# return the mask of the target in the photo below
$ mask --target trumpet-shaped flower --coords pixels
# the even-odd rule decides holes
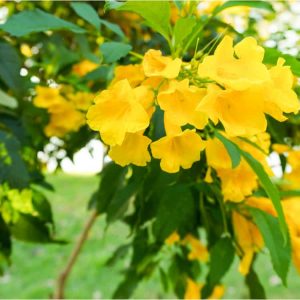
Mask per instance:
[[[41,108],[46,108],[46,109],[58,103],[65,101],[65,100],[60,94],[60,90],[57,88],[46,87],[40,86],[36,86],[36,91],[37,95],[36,96],[33,100],[34,105]]]
[[[144,72],[147,77],[160,76],[168,79],[172,79],[177,77],[179,73],[181,66],[182,62],[179,58],[173,59],[169,57],[162,56],[162,55],[161,51],[157,50],[150,49],[145,55],[143,61],[142,65],[143,65]]]
[[[134,65],[132,64],[128,65],[122,66],[117,66],[115,69],[115,75],[112,84],[114,84],[119,81],[127,78],[130,84],[133,88],[141,84],[145,77],[142,66],[143,65],[137,64]]]
[[[87,114],[87,122],[92,129],[99,131],[104,142],[111,146],[120,145],[123,143],[126,133],[136,133],[148,127],[149,123],[149,117],[141,102],[137,97],[136,94],[130,85],[127,79],[125,79],[118,82],[109,89],[102,92],[95,98],[95,104],[91,106]]]
[[[127,166],[125,165],[133,164],[139,166],[145,166],[151,159],[150,155],[148,151],[148,147],[152,140],[145,136],[140,133],[127,133],[121,145],[116,145],[111,147],[109,153],[108,153],[112,160],[118,164],[122,166]]]
[[[191,167],[193,163],[200,159],[200,153],[205,147],[205,143],[197,133],[193,130],[185,130],[185,131],[175,135],[168,135],[156,141],[151,144],[151,151],[154,158],[161,159],[161,163],[160,163],[162,170],[171,173],[175,173],[179,171],[180,167],[187,169]]]
[[[189,81],[187,79],[180,81],[172,81],[168,89],[159,93],[158,96],[158,103],[162,109],[168,116],[168,118],[172,120],[174,124],[181,126],[186,124],[190,124],[194,126],[199,129],[202,129],[206,125],[208,120],[206,114],[200,111],[196,111],[196,108],[206,93],[206,89],[201,89],[194,86],[189,86]]]
[[[262,62],[264,54],[264,49],[258,45],[255,39],[251,37],[247,37],[240,42],[233,48],[233,40],[230,36],[225,36],[216,49],[214,55],[206,56],[198,68],[198,75],[201,77],[208,77],[223,85],[224,87],[239,91],[247,89],[255,85],[259,85],[270,80],[270,75],[266,67]]]

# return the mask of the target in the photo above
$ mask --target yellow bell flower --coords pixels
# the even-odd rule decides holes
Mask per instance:
[[[137,64],[134,65],[132,64],[128,65],[122,66],[116,66],[114,74],[114,78],[111,84],[114,84],[119,81],[127,78],[130,84],[133,88],[139,85],[145,78],[144,72],[142,66],[143,65]]]
[[[183,243],[184,244],[188,244],[191,246],[191,250],[189,254],[188,255],[188,259],[191,260],[199,260],[203,262],[207,262],[209,258],[209,254],[207,249],[201,242],[201,241],[190,234],[189,234],[184,238]]]
[[[59,103],[66,100],[60,95],[60,91],[59,88],[53,88],[40,86],[36,86],[36,91],[37,95],[34,97],[33,102],[35,106],[42,108],[48,108],[57,103]]]
[[[267,123],[264,113],[264,103],[261,98],[261,93],[259,89],[254,88],[242,91],[228,90],[223,90],[216,85],[208,85],[207,94],[198,105],[197,110],[206,114],[216,125],[219,120],[223,125],[227,134],[230,136],[237,136],[254,135],[266,131]]]
[[[160,50],[156,50],[150,49],[145,53],[144,58],[142,64],[144,71],[144,72],[147,77],[160,76],[168,79],[172,79],[177,77],[179,73],[181,66],[182,62],[181,59],[177,58],[173,60],[172,58],[163,56]]]
[[[81,77],[85,76],[85,75],[99,67],[99,64],[93,62],[85,59],[78,63],[74,65],[73,65],[72,69],[73,73],[74,73]]]
[[[141,99],[138,99],[136,94],[126,78],[118,82],[109,89],[101,92],[95,99],[95,104],[90,107],[87,114],[87,124],[94,130],[99,131],[104,142],[105,143],[111,146],[120,145],[123,143],[126,133],[135,133],[145,129],[149,126],[149,116],[141,103]]]
[[[206,93],[206,89],[201,89],[194,86],[189,86],[189,81],[187,79],[180,81],[171,81],[169,86],[167,90],[160,92],[157,99],[159,104],[161,108],[176,125],[182,126],[188,124],[192,125],[199,129],[203,129],[208,121],[206,114],[200,111],[196,111],[196,108]]]
[[[140,133],[127,133],[121,145],[116,145],[111,147],[108,154],[111,158],[114,161],[118,164],[122,166],[127,166],[125,165],[133,164],[139,166],[145,166],[151,159],[150,155],[148,151],[148,147],[152,140],[145,136]]]
[[[93,94],[85,92],[78,92],[74,94],[67,94],[67,98],[72,102],[73,102],[76,108],[80,110],[86,111],[89,108],[93,101],[95,97]]]
[[[242,251],[242,258],[239,267],[240,274],[247,275],[248,273],[253,259],[254,253],[260,251],[264,244],[262,237],[258,229],[255,224],[239,213],[234,210],[232,214],[232,219],[235,236],[238,243]]]
[[[161,160],[161,169],[169,173],[175,173],[179,171],[180,167],[185,169],[189,169],[192,165],[196,161],[200,160],[200,153],[205,147],[205,143],[197,133],[193,130],[186,130],[176,135],[168,135],[156,141],[151,144],[151,149],[153,157]]]
[[[165,240],[165,244],[170,246],[180,241],[180,237],[178,233],[175,231]]]
[[[201,77],[208,77],[214,80],[228,88],[239,91],[247,89],[254,85],[258,85],[270,80],[270,75],[266,67],[262,62],[264,54],[264,49],[258,45],[255,39],[251,37],[247,37],[233,47],[233,39],[229,36],[225,36],[216,49],[214,55],[211,55],[204,58],[203,62],[199,64],[198,71],[198,75]]]

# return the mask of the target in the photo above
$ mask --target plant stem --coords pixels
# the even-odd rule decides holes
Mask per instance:
[[[65,267],[58,277],[57,282],[56,288],[54,292],[53,299],[64,299],[64,293],[66,282],[82,248],[84,244],[88,237],[89,232],[98,216],[98,212],[96,210],[92,212],[92,213],[88,219],[78,240],[73,250]]]

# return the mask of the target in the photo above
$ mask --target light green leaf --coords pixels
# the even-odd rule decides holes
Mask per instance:
[[[292,56],[288,54],[284,54],[278,50],[274,48],[265,48],[264,63],[267,64],[276,65],[278,58],[282,57],[283,58],[285,59],[285,65],[290,66],[293,73],[295,75],[299,77],[300,77],[300,62],[297,58]]]
[[[170,6],[168,1],[137,1],[131,0],[126,2],[122,5],[116,8],[117,10],[124,11],[129,11],[134,12],[138,14],[145,19],[147,23],[153,30],[158,32],[163,35],[167,40],[170,32]]]
[[[1,90],[0,91],[0,105],[1,105],[11,108],[16,108],[18,105],[18,103],[16,99],[10,96]]]
[[[241,158],[240,152],[235,144],[226,138],[221,134],[217,131],[215,131],[215,137],[216,137],[222,142],[226,149],[231,159],[233,169],[237,167],[239,165]]]
[[[132,48],[131,45],[119,42],[105,42],[107,43],[103,43],[100,47],[100,49],[104,57],[104,61],[108,63],[116,62],[117,61],[121,58],[125,56],[130,52]]]
[[[288,238],[286,244],[282,236],[280,233],[278,219],[269,214],[265,212],[255,208],[249,207],[250,212],[254,219],[255,224],[257,225],[263,237],[266,246],[270,252],[272,262],[274,269],[285,285],[291,259],[291,250],[290,239]]]
[[[251,1],[243,0],[238,1],[230,0],[231,1],[227,1],[223,4],[219,6],[214,10],[213,14],[215,15],[228,8],[238,6],[245,6],[262,9],[267,10],[271,12],[275,12],[275,11],[271,3],[266,1],[259,0],[255,0]]]
[[[67,30],[71,31],[75,33],[84,33],[85,30],[72,23],[59,18],[51,14],[45,12],[39,9],[28,11],[23,11],[10,17],[4,25],[0,25],[0,29],[4,30],[14,36],[18,37],[22,36],[27,35],[34,32],[42,32],[50,30]]]
[[[96,29],[100,30],[100,26],[101,24],[100,19],[97,12],[96,11],[92,6],[86,3],[82,2],[73,2],[72,1],[71,6],[74,10],[81,18],[85,20],[89,23],[93,25]]]
[[[176,23],[174,28],[174,32],[175,46],[176,46],[180,45],[183,41],[192,31],[196,23],[196,19],[192,17],[184,17],[186,18],[182,18],[178,19]]]

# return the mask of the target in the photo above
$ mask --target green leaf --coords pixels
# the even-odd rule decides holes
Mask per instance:
[[[68,30],[75,33],[85,33],[85,30],[72,23],[59,18],[51,14],[45,12],[39,9],[35,9],[30,11],[23,11],[10,17],[4,25],[0,25],[0,29],[4,30],[14,36],[18,37],[22,36],[27,35],[34,32],[44,32],[50,30]]]
[[[18,105],[18,103],[16,99],[10,96],[1,90],[0,91],[0,105],[1,105],[11,108],[16,108]]]
[[[20,75],[21,61],[14,47],[9,44],[5,42],[0,42],[0,77],[7,86],[15,92],[17,96],[21,95],[24,89],[23,79]]]
[[[163,35],[167,39],[169,39],[170,27],[169,29],[170,23],[170,17],[171,15],[170,10],[170,6],[168,1],[136,1],[132,0],[127,2],[120,6],[116,7],[117,10],[124,11],[129,11],[134,12],[138,14],[145,19],[147,23],[153,30],[158,32]]]
[[[166,188],[161,198],[156,216],[156,220],[153,227],[153,232],[157,239],[163,241],[172,233],[175,231],[177,231],[182,235],[186,234],[192,228],[196,210],[194,201],[193,197],[189,188],[183,185],[177,185]]]
[[[10,229],[13,236],[17,239],[29,242],[42,243],[48,243],[53,241],[50,235],[49,227],[46,224],[46,223],[37,218],[30,215],[20,214],[16,223],[12,225],[11,225]]]
[[[221,134],[217,131],[215,131],[214,135],[222,142],[226,149],[231,159],[233,169],[237,167],[240,163],[241,157],[240,153],[236,145],[232,142],[226,138]]]
[[[92,71],[85,75],[82,79],[82,81],[99,80],[106,81],[110,80],[110,79],[112,75],[113,71],[111,66],[107,66],[103,65],[105,66],[100,66],[100,67]]]
[[[204,287],[202,292],[205,299],[212,293],[214,287],[219,284],[221,280],[228,271],[233,262],[234,258],[235,251],[230,238],[226,237],[219,239],[213,246],[210,250],[210,263],[209,272],[207,276],[207,283]]]
[[[100,30],[100,28],[101,22],[97,12],[92,6],[86,3],[82,2],[73,2],[72,1],[71,6],[74,10],[81,18],[85,20],[89,23],[93,25],[96,29]]]
[[[284,191],[280,191],[280,197],[282,198],[295,197],[299,197],[300,195],[300,190],[288,190]]]
[[[107,43],[103,43],[100,47],[100,49],[103,54],[105,62],[110,63],[118,61],[121,58],[125,56],[130,52],[132,48],[131,45],[119,42],[105,42]]]
[[[288,238],[288,230],[283,211],[281,203],[280,196],[279,192],[276,186],[273,184],[261,163],[255,159],[252,155],[240,149],[239,150],[240,152],[243,157],[256,174],[258,176],[260,183],[271,200],[278,215],[279,222],[281,231],[285,242],[287,242]]]
[[[180,45],[183,41],[192,31],[196,23],[196,19],[192,17],[184,17],[186,18],[182,18],[178,19],[176,23],[174,28],[174,32],[175,46],[176,46]]]
[[[19,141],[12,135],[2,131],[0,131],[0,183],[4,182],[8,182],[11,188],[24,188],[28,186],[30,177],[28,171],[20,153],[21,150]]]
[[[285,65],[286,65],[290,66],[293,73],[295,75],[299,77],[300,77],[300,62],[297,58],[292,56],[288,54],[284,54],[280,51],[277,49],[273,48],[269,48],[265,47],[264,63],[267,64],[276,65],[277,63],[278,58],[282,57],[283,58],[285,59]]]
[[[275,11],[271,3],[266,1],[260,1],[256,0],[251,1],[243,0],[238,1],[230,0],[231,1],[227,1],[223,4],[215,9],[213,13],[215,15],[228,8],[238,6],[245,6],[262,9],[272,12],[276,12]]]
[[[101,19],[101,24],[103,25],[113,32],[119,36],[119,37],[124,38],[125,36],[123,32],[119,26],[119,25],[112,23],[108,21],[104,20]]]
[[[290,263],[291,259],[291,250],[290,239],[288,238],[286,243],[283,238],[283,237],[280,233],[280,228],[279,224],[278,219],[267,213],[258,209],[251,207],[249,207],[250,212],[254,219],[255,224],[257,225],[263,237],[266,247],[269,249],[273,266],[275,271],[282,280],[285,286]]]
[[[248,287],[250,295],[249,296],[250,299],[266,299],[266,294],[264,288],[259,280],[259,279],[256,272],[254,270],[252,266],[249,272],[246,276],[245,278],[245,282]]]
[[[100,183],[98,189],[92,196],[90,200],[89,206],[97,209],[100,214],[106,211],[109,204],[112,198],[113,198],[120,186],[123,186],[127,169],[119,166],[112,162],[110,162],[104,167],[100,174]]]

